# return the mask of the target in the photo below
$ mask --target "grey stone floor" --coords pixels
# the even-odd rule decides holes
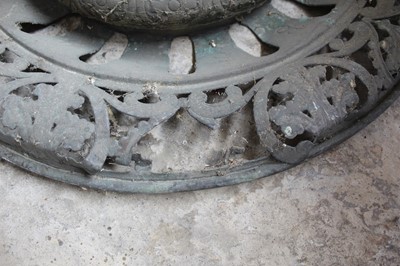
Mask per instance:
[[[123,195],[83,190],[30,175],[5,163],[0,163],[0,265],[177,265],[400,265],[400,154],[400,101],[397,101],[383,116],[353,138],[332,151],[287,172],[254,182],[225,188],[167,195]]]

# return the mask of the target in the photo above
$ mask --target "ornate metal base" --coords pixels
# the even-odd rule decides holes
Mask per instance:
[[[0,157],[32,172],[57,180],[81,186],[113,191],[157,193],[200,189],[239,183],[259,178],[284,170],[345,140],[383,112],[399,94],[400,62],[400,1],[333,0],[319,1],[272,0],[249,14],[236,18],[236,22],[183,36],[124,31],[74,14],[61,5],[45,0],[2,0],[0,11]]]

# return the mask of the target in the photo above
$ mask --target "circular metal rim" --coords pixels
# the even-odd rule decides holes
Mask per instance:
[[[233,67],[231,61],[226,64],[225,68],[232,67],[227,71],[212,73],[195,73],[188,75],[181,75],[175,76],[168,73],[159,72],[155,75],[150,75],[147,73],[145,78],[140,78],[136,75],[132,76],[127,71],[120,74],[112,73],[109,69],[105,69],[100,65],[93,68],[89,65],[82,63],[77,65],[77,58],[74,58],[74,62],[67,58],[58,55],[57,59],[49,57],[47,53],[52,52],[48,49],[40,50],[34,50],[36,40],[30,41],[29,35],[21,34],[20,30],[16,26],[19,22],[14,19],[11,24],[6,23],[5,27],[0,24],[0,28],[9,36],[15,39],[23,48],[36,55],[55,65],[76,73],[88,76],[92,76],[95,70],[96,77],[99,81],[110,80],[124,84],[130,84],[134,90],[140,89],[144,85],[150,80],[154,83],[160,84],[160,89],[178,93],[184,93],[212,88],[219,88],[219,87],[248,82],[249,80],[262,78],[267,71],[273,71],[289,62],[293,62],[301,58],[304,53],[311,54],[319,49],[323,41],[326,37],[337,36],[341,31],[335,27],[331,27],[332,20],[337,24],[348,25],[358,13],[354,3],[350,1],[339,1],[334,9],[339,10],[317,18],[311,18],[311,20],[318,19],[319,24],[325,26],[315,32],[321,36],[314,37],[318,40],[318,42],[309,37],[310,41],[298,42],[294,45],[288,45],[284,43],[285,47],[278,47],[278,50],[270,56],[255,58],[238,49],[233,52],[245,55],[240,58],[246,63],[246,67]],[[227,34],[230,25],[218,27],[204,31],[208,35],[214,36],[218,33],[223,32]],[[270,12],[265,5],[256,10],[256,12]],[[301,21],[300,19],[293,19],[286,16],[290,23]],[[162,36],[157,38],[170,38],[170,36]],[[252,21],[248,24],[256,24],[260,21],[252,22]],[[251,15],[257,16],[254,11]],[[52,56],[59,54],[53,52]],[[195,39],[197,34],[192,34]],[[302,22],[307,23],[307,19]],[[205,42],[201,37],[201,42]],[[24,42],[30,42],[28,45]],[[140,36],[141,33],[136,33]]]
[[[142,193],[162,193],[182,191],[202,189],[230,185],[249,181],[279,172],[287,169],[295,165],[301,161],[292,162],[291,164],[282,162],[271,162],[270,160],[262,159],[254,160],[236,167],[230,168],[228,173],[223,169],[184,173],[177,172],[173,173],[158,174],[152,173],[139,176],[132,176],[132,172],[121,178],[106,171],[91,175],[74,168],[70,171],[57,168],[44,164],[36,160],[14,151],[5,145],[0,145],[0,156],[6,160],[14,164],[30,171],[50,178],[56,180],[79,186],[102,190],[109,190],[121,192]],[[378,102],[374,102],[369,108],[375,107],[367,114],[365,113],[366,109],[364,107],[358,114],[361,118],[357,120],[357,123],[335,135],[331,138],[315,146],[308,152],[307,156],[312,157],[317,155],[348,138],[372,121],[390,105],[399,95],[399,76],[393,84],[398,84],[393,89],[386,87],[390,92],[382,94]]]

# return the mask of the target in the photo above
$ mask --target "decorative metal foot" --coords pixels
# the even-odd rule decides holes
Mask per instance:
[[[212,5],[203,1],[89,1],[59,0],[66,5],[42,0],[3,0],[0,6],[0,156],[24,169],[57,180],[80,186],[124,192],[158,193],[201,189],[234,184],[260,178],[286,169],[324,151],[354,134],[378,116],[399,96],[400,62],[400,5],[398,1],[326,0],[218,1]]]

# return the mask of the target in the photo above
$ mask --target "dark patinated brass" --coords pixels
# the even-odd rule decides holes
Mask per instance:
[[[147,1],[2,0],[0,4],[0,156],[14,164],[35,173],[57,180],[84,187],[125,192],[159,193],[201,189],[235,184],[260,178],[289,168],[324,151],[348,138],[377,117],[399,96],[400,62],[400,1],[335,0],[207,1]]]
[[[107,23],[131,29],[135,29],[173,31],[191,30],[222,23],[242,14],[250,11],[266,2],[266,0],[168,0],[160,1],[138,0],[88,0],[84,1],[78,0],[57,0],[75,11],[87,17],[94,18]]]

